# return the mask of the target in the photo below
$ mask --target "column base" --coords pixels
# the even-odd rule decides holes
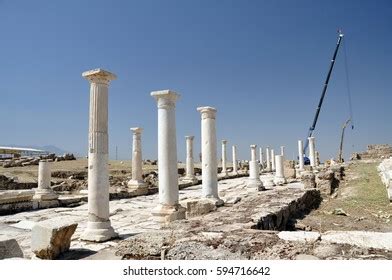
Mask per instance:
[[[283,177],[275,177],[273,181],[275,185],[281,185],[279,186],[286,184],[287,182],[285,178]]]
[[[35,192],[34,197],[33,195],[33,200],[40,201],[44,201],[57,200],[58,198],[58,196],[53,190],[49,189],[48,190],[46,189],[41,190],[37,189]]]
[[[108,222],[89,222],[87,223],[87,227],[83,233],[80,237],[81,240],[95,242],[102,242],[110,240],[115,238],[119,236],[118,235],[111,226],[110,221],[106,221]]]
[[[186,215],[186,209],[179,204],[175,205],[166,205],[160,204],[152,210],[152,215],[156,221],[160,222],[161,223],[169,223],[173,221],[178,220],[185,219]]]
[[[248,178],[247,187],[248,188],[253,188],[259,190],[260,190],[261,187],[263,190],[263,182],[258,178]]]
[[[132,192],[136,191],[138,195],[143,195],[148,193],[148,186],[144,181],[134,180],[133,179],[129,181],[128,180],[127,187],[128,192]]]
[[[263,181],[263,185],[266,187],[271,187],[275,186],[275,184],[273,178],[274,177],[269,177],[264,180]]]
[[[224,205],[224,201],[218,197],[208,196],[201,199],[203,200],[207,200],[212,203],[215,204],[216,207],[220,207]]]

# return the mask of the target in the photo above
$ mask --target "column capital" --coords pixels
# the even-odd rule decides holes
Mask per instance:
[[[255,144],[251,145],[250,146],[251,149],[256,149],[257,145],[253,145]]]
[[[143,130],[143,128],[139,127],[132,127],[134,128],[130,128],[130,129],[133,133],[134,134],[141,134]]]
[[[108,85],[109,84],[111,80],[115,80],[117,77],[116,75],[103,69],[98,68],[92,70],[86,71],[82,73],[82,76],[86,79],[91,83],[95,83]]]
[[[205,107],[198,107],[197,110],[198,111],[201,113],[202,119],[209,118],[214,119],[216,118],[216,114],[217,110],[213,107],[207,106],[203,106]]]
[[[184,137],[188,140],[192,140],[190,141],[194,140],[194,136],[186,136]]]
[[[228,141],[226,140],[222,140],[222,144],[227,144]]]
[[[151,96],[154,97],[157,102],[159,110],[161,108],[166,108],[175,107],[175,104],[178,99],[180,96],[180,94],[170,90],[162,90],[158,91],[155,91],[151,92]]]
[[[313,137],[308,137],[309,142],[310,141],[312,141],[316,138],[312,136]]]

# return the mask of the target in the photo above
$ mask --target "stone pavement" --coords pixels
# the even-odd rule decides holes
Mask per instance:
[[[226,202],[231,202],[215,211],[202,217],[211,216],[210,220],[220,219],[221,215],[228,223],[232,223],[239,227],[249,228],[252,226],[258,228],[268,228],[273,219],[264,219],[274,214],[274,221],[288,219],[288,215],[291,215],[290,211],[295,211],[294,201],[298,201],[310,191],[304,191],[302,183],[292,183],[284,186],[274,187],[263,192],[247,188],[247,177],[219,181],[219,195]],[[66,217],[78,223],[78,226],[71,242],[71,250],[82,251],[94,253],[117,245],[120,240],[113,240],[102,243],[94,243],[78,240],[87,223],[87,204],[72,208],[55,208],[26,212],[0,217],[0,237],[16,238],[21,247],[27,259],[33,255],[30,248],[31,238],[31,229],[36,222],[59,217]],[[110,217],[113,227],[122,240],[135,235],[163,230],[160,224],[153,220],[151,210],[158,204],[158,194],[142,196],[127,199],[110,201]],[[180,190],[180,202],[185,208],[187,201],[201,198],[201,184]],[[173,222],[174,228],[187,224],[187,220]],[[262,180],[271,175],[261,175]],[[278,211],[282,212],[280,217],[275,215]],[[201,220],[199,216],[193,219]]]

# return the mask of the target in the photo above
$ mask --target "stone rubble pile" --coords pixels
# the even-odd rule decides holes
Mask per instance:
[[[374,159],[379,159],[388,158],[392,156],[392,147],[388,144],[376,144],[372,145],[368,145],[367,147],[367,151],[363,152],[352,153],[351,160],[355,160]]]
[[[47,159],[48,159],[52,160],[56,162],[61,161],[76,160],[75,156],[72,154],[65,153],[67,154],[65,154],[61,156],[57,156],[54,154],[50,154],[46,156],[32,157],[23,157],[19,158],[11,159],[0,160],[0,166],[3,166],[4,168],[17,167],[21,167],[34,165],[38,165],[40,160]]]

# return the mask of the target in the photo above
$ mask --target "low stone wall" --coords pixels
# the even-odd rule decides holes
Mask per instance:
[[[386,186],[389,200],[392,202],[392,156],[391,158],[383,160],[380,164],[377,169],[378,169],[381,179],[384,185]]]

